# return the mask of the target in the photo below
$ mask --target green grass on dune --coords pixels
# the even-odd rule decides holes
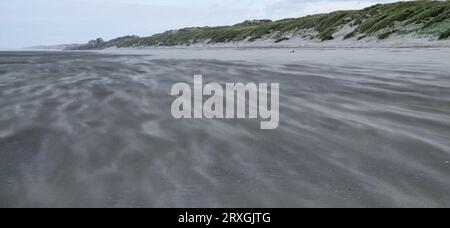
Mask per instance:
[[[132,40],[122,44],[121,47],[134,46],[158,46],[190,45],[201,42],[207,42],[211,44],[218,43],[236,42],[246,40],[251,42],[266,37],[274,38],[274,42],[282,42],[288,39],[285,36],[297,34],[310,34],[312,39],[318,39],[322,41],[330,40],[334,39],[333,34],[345,25],[350,24],[355,29],[343,38],[348,39],[355,37],[359,39],[370,36],[378,37],[378,39],[385,39],[391,35],[397,33],[420,32],[425,33],[429,33],[441,39],[445,39],[449,37],[450,21],[450,1],[431,1],[423,0],[421,1],[412,1],[387,4],[380,4],[369,7],[362,10],[340,11],[324,14],[312,15],[299,18],[294,18],[275,21],[266,20],[256,21],[248,21],[231,26],[211,27],[187,28],[176,31],[170,31],[148,37],[141,38]],[[412,27],[412,31],[402,29],[407,27]]]
[[[439,39],[442,39],[440,40],[445,39],[446,39],[450,37],[450,29],[448,29],[448,30],[442,33],[439,37]]]

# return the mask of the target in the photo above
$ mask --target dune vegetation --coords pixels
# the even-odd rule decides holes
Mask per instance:
[[[258,20],[248,21],[230,26],[208,27],[194,27],[168,31],[148,37],[126,37],[126,39],[116,39],[111,43],[107,42],[98,46],[102,48],[110,46],[125,47],[193,45],[199,43],[213,44],[245,41],[252,42],[263,39],[271,39],[275,43],[279,43],[295,37],[323,42],[336,39],[335,33],[346,26],[350,29],[342,39],[352,39],[359,40],[371,37],[381,40],[388,38],[393,35],[416,34],[433,37],[437,39],[448,39],[450,35],[450,1],[431,1],[423,0],[419,1],[400,2],[388,4],[379,4],[360,10],[339,11],[323,14],[311,15],[299,18],[293,18],[276,21],[266,20]]]

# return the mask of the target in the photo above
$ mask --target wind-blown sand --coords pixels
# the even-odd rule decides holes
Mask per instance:
[[[305,49],[263,49],[158,49],[137,50],[113,49],[97,52],[0,52],[0,207],[301,207],[450,207],[450,66],[450,50],[442,48],[413,49]],[[192,83],[193,74],[202,74],[206,82],[280,82],[280,126],[276,130],[264,131],[259,129],[259,120],[174,120],[169,111],[174,98],[169,95],[172,84],[179,82]]]

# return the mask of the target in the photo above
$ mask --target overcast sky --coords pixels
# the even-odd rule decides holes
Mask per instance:
[[[109,39],[125,35],[132,35],[147,36],[167,30],[191,26],[222,25],[234,24],[249,19],[279,19],[291,17],[298,17],[310,14],[328,12],[345,9],[360,9],[378,3],[394,2],[396,0],[0,0],[0,48],[15,48],[46,44],[82,43],[97,37]]]

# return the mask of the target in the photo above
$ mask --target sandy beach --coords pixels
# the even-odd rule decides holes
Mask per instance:
[[[160,49],[112,49],[94,52],[0,52],[0,189],[0,207],[450,207],[450,78],[450,49],[438,48],[309,49],[232,49],[228,48]],[[170,96],[170,88],[177,82],[192,83],[193,74],[202,74],[206,82],[280,82],[280,125],[276,130],[260,131],[258,120],[241,119],[221,120],[177,120],[170,115],[170,107],[174,97]]]

